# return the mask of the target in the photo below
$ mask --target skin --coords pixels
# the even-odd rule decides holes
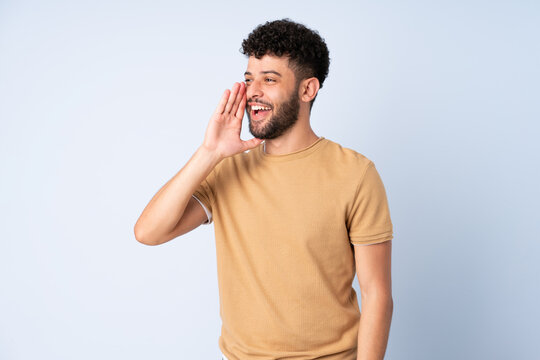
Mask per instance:
[[[266,55],[260,59],[249,57],[245,83],[235,83],[231,89],[225,90],[207,127],[203,143],[183,168],[159,190],[144,210],[135,227],[135,237],[142,243],[148,245],[159,245],[197,228],[206,218],[204,210],[191,195],[217,164],[225,158],[256,147],[266,138],[266,153],[271,154],[286,154],[308,147],[319,138],[312,130],[310,124],[310,101],[316,96],[320,85],[316,78],[303,79],[298,82],[286,58]],[[393,309],[391,286],[391,240],[379,244],[354,246],[355,265],[361,292],[362,312],[359,324],[357,360],[383,359],[386,349]],[[247,141],[240,139],[241,126],[244,112],[251,110],[247,100],[272,105],[272,115],[259,122],[250,122],[250,132],[257,136]],[[298,101],[298,111],[296,119],[290,116],[297,113],[286,106],[295,97]],[[278,72],[281,76],[275,76],[275,82],[267,80],[272,75],[268,71]],[[272,122],[280,122],[281,126],[273,126]]]
[[[287,58],[266,55],[260,59],[250,56],[245,76],[247,104],[246,112],[250,121],[249,131],[257,138],[266,139],[266,152],[270,154],[285,154],[307,147],[319,138],[310,127],[310,109],[309,104],[319,90],[319,81],[315,78],[304,79],[298,83],[294,73],[289,66]],[[391,286],[391,241],[366,246],[358,245],[354,246],[355,264],[361,291],[362,309],[361,319],[359,325],[357,359],[362,360],[383,359],[386,350],[393,311],[393,302]],[[251,104],[262,104],[272,107],[272,114],[259,122],[251,121]],[[295,114],[295,110],[287,107],[288,102],[298,99],[298,119],[286,117]],[[279,114],[286,107],[285,114]],[[278,72],[280,76],[272,72]]]
[[[280,104],[267,104],[257,100],[248,100],[251,104],[256,105],[271,106],[272,110],[266,116],[270,118],[266,121],[262,120],[253,120],[251,117],[252,112],[250,108],[245,110],[249,120],[249,130],[255,137],[263,139],[274,139],[280,136],[295,124],[298,118],[299,106],[299,101],[296,88],[290,95],[289,98]],[[268,81],[274,81],[270,79],[264,79]],[[246,80],[248,83],[250,80]]]
[[[306,148],[319,138],[310,127],[310,102],[316,95],[320,86],[317,78],[304,79],[298,82],[287,58],[266,55],[259,59],[250,56],[245,76],[246,90],[245,96],[238,91],[236,99],[232,104],[231,112],[244,111],[243,105],[247,103],[245,110],[248,115],[250,132],[257,139],[265,139],[267,154],[285,154]],[[382,360],[386,351],[393,311],[393,302],[391,286],[391,240],[382,243],[369,245],[354,245],[355,265],[361,292],[362,312],[359,324],[357,360]],[[262,104],[272,107],[272,113],[258,123],[251,120],[251,105]],[[296,113],[296,109],[285,106],[291,101],[298,99],[298,113],[296,119],[289,117]],[[234,84],[232,94],[236,91]],[[242,100],[238,101],[240,95]]]
[[[270,104],[269,100],[258,97],[260,91],[256,90],[252,92],[253,96],[247,99],[248,105],[246,112],[249,122],[249,129],[252,135],[261,139],[274,139],[279,137],[297,123],[300,106],[298,93],[299,87],[297,83],[291,92],[283,99],[278,103],[274,102]],[[269,93],[279,90],[280,83],[283,83],[283,75],[276,72],[262,72],[261,75],[263,76],[262,83],[270,89]],[[254,112],[251,107],[257,105],[261,105],[273,109],[265,115],[266,119],[253,120],[251,116]],[[245,83],[248,87],[256,81],[251,72],[246,71],[245,76]]]
[[[289,60],[285,57],[278,57],[270,55],[265,55],[260,59],[249,57],[245,75],[247,111],[250,122],[249,127],[250,131],[256,138],[265,139],[266,153],[279,155],[293,152],[307,147],[313,143],[319,138],[311,128],[309,120],[310,109],[309,104],[319,90],[319,80],[314,77],[301,80],[298,84],[294,72],[289,66]],[[251,104],[259,104],[270,105],[272,109],[271,115],[259,122],[251,121]],[[287,107],[287,103],[294,99],[296,93],[298,112],[296,119],[287,116],[295,113],[295,106]]]
[[[357,360],[382,360],[386,351],[393,311],[393,303],[391,277],[391,257],[392,239],[383,243],[368,245],[354,245],[354,252],[356,269],[361,295],[362,309],[358,337]]]

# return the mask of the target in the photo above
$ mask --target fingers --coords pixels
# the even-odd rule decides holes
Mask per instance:
[[[226,104],[225,109],[225,114],[229,114],[230,113],[237,96],[240,86],[237,82],[233,86]]]
[[[246,102],[245,84],[243,83],[235,83],[231,90],[225,90],[216,109],[216,113],[221,114],[232,114],[238,118],[242,118]]]
[[[244,86],[244,91],[241,92],[242,94],[240,102],[238,107],[237,108],[235,116],[236,117],[240,119],[243,117],[244,112],[246,104],[247,98],[245,90],[245,84]]]
[[[230,92],[227,88],[227,90],[225,90],[219,102],[215,112],[218,114],[222,114],[224,112],[226,104],[230,94]]]
[[[244,95],[245,85],[244,83],[239,83],[239,89],[232,108],[230,112],[234,114],[233,115],[237,112],[238,107],[240,104]]]

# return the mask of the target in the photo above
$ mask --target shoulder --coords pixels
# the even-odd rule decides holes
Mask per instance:
[[[363,154],[353,149],[344,146],[332,140],[326,139],[327,143],[323,152],[323,156],[328,163],[333,164],[342,171],[348,172],[350,171],[356,173],[366,170],[369,165],[374,164],[371,160]]]

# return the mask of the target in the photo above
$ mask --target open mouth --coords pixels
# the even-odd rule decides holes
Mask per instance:
[[[251,107],[251,115],[252,119],[256,120],[260,120],[266,117],[272,111],[270,107],[257,105],[255,105]]]

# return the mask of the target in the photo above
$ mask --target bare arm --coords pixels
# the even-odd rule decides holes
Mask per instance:
[[[191,197],[195,190],[221,160],[227,157],[252,148],[260,144],[262,140],[254,138],[247,141],[240,140],[241,124],[246,102],[245,83],[235,83],[231,91],[225,91],[208,125],[203,143],[182,169],[159,190],[147,205],[136,223],[134,229],[136,239],[140,242],[147,245],[159,245],[200,225],[207,216],[202,217],[202,207]]]
[[[382,243],[370,245],[354,245],[357,274],[361,292],[361,301],[362,305],[361,318],[359,326],[357,360],[383,360],[385,355],[389,334],[393,310],[393,302],[391,286],[391,240]]]
[[[149,245],[157,245],[172,239],[167,239],[167,235],[172,232],[182,217],[190,199],[195,190],[199,185],[219,162],[220,160],[216,154],[201,146],[197,150],[183,168],[157,192],[145,208],[135,225],[134,231],[136,239],[140,242]],[[204,217],[199,224],[203,222]]]

